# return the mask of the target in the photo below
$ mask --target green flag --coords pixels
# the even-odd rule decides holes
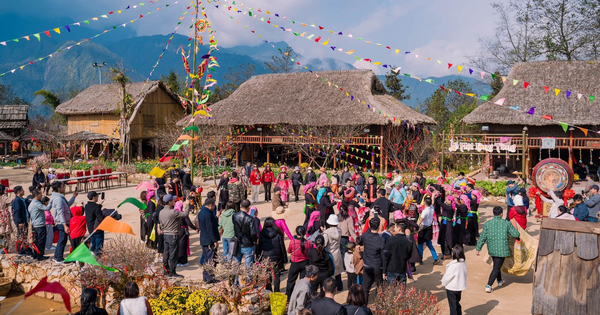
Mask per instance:
[[[590,102],[593,102],[595,98],[595,96],[589,96]]]
[[[182,142],[181,145],[181,146],[188,145],[189,144],[189,140],[186,140]]]
[[[200,132],[198,127],[196,126],[190,126],[184,129],[186,130],[183,131],[194,131],[199,133]]]
[[[489,95],[482,95],[479,99],[483,101],[488,101],[489,97]]]
[[[181,146],[180,144],[175,144],[168,150],[171,151],[178,151]]]
[[[565,133],[567,132],[568,128],[568,124],[562,122],[558,122],[559,124],[563,129]]]
[[[124,204],[127,203],[129,203],[135,206],[141,210],[145,210],[147,207],[147,205],[143,203],[138,199],[133,197],[129,197],[119,204],[117,208],[118,208]]]
[[[85,263],[92,265],[99,266],[109,271],[118,272],[118,270],[99,264],[91,253],[86,245],[82,243],[65,259],[65,262],[73,262],[77,261]]]

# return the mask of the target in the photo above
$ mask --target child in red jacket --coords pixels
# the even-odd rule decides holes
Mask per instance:
[[[79,244],[81,244],[82,240],[86,233],[86,218],[83,214],[83,207],[71,207],[72,216],[69,227],[70,229],[70,234],[72,247],[71,251],[72,250],[76,249]]]

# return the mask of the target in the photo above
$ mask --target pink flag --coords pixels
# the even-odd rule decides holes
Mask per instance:
[[[495,102],[495,104],[499,105],[503,105],[505,101],[505,98],[502,98]]]

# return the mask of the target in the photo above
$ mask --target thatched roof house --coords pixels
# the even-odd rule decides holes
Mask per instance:
[[[15,137],[11,136],[4,132],[0,131],[0,142],[11,142],[15,140]]]
[[[4,105],[0,107],[0,131],[8,133],[13,136],[18,136],[23,128],[25,128],[28,124],[28,111],[29,105]]]
[[[139,82],[127,84],[126,92],[134,97],[139,95],[134,106],[141,103],[139,110],[134,112],[130,133],[132,152],[137,152],[139,157],[151,157],[157,153],[153,148],[150,142],[154,135],[167,125],[176,122],[186,114],[179,98],[167,85],[159,81],[151,81],[146,84]],[[68,130],[69,135],[85,131],[102,134],[108,137],[120,137],[116,129],[119,122],[118,107],[122,98],[122,92],[117,84],[105,84],[103,85],[94,85],[81,92],[74,98],[58,106],[55,113],[67,116]]]
[[[61,140],[66,141],[103,141],[115,139],[116,138],[112,137],[102,134],[89,131],[82,131],[77,133],[76,133],[62,137]]]
[[[495,98],[481,105],[462,119],[462,123],[510,126],[541,126],[556,125],[557,131],[562,131],[562,127],[558,126],[558,121],[577,126],[599,126],[600,108],[600,100],[590,103],[589,95],[594,95],[600,98],[600,61],[543,61],[541,62],[516,63],[511,70],[502,89]],[[535,107],[535,115],[530,115],[526,113],[531,107]],[[503,106],[493,104],[498,100],[505,98]],[[547,120],[540,117],[544,115],[551,115],[554,120]],[[507,107],[519,105],[519,110],[514,110]],[[560,89],[560,93],[556,97],[554,89]],[[524,88],[524,82],[529,82],[528,88]],[[566,91],[570,91],[570,98],[566,97]],[[513,80],[519,80],[514,86]],[[546,93],[545,86],[550,87]],[[580,99],[577,94],[583,94]]]
[[[415,124],[433,124],[437,123],[430,117],[420,113],[390,96],[382,83],[371,70],[344,70],[336,71],[303,72],[259,75],[251,78],[240,86],[231,96],[211,106],[212,123],[220,125],[257,125],[268,124],[321,125],[385,125],[393,123],[393,118],[383,116],[378,110],[398,119]],[[321,77],[339,86],[377,110],[375,111],[356,101],[351,101],[345,93],[323,82]],[[196,124],[206,123],[208,119],[195,119]]]
[[[54,142],[57,140],[54,136],[39,130],[32,130],[25,133],[23,134],[17,138],[17,141],[22,142]]]

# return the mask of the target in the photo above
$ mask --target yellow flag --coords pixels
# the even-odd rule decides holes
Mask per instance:
[[[323,41],[323,45],[327,46],[326,45],[328,44],[329,40],[328,38],[324,43]]]
[[[463,68],[462,66],[457,66],[458,70],[459,75],[460,74]]]
[[[472,93],[468,93],[465,95],[472,97],[474,97],[476,95]]]
[[[122,10],[118,10],[117,13],[120,14],[122,13]]]
[[[401,50],[397,49],[395,51],[397,55],[400,51]]]
[[[149,175],[154,176],[158,178],[162,178],[165,172],[166,171],[164,171],[158,167],[154,167],[149,174]]]
[[[200,115],[204,116],[208,116],[208,113],[204,110],[200,110],[196,111],[193,115],[194,116]]]
[[[60,29],[59,28],[55,28],[54,31],[59,34],[60,34]]]
[[[377,65],[381,65],[381,62],[375,62],[372,64]]]
[[[559,89],[555,89],[555,96],[559,96],[557,95],[559,94],[561,90]]]
[[[502,82],[505,83],[506,79],[506,77],[502,77]]]
[[[354,51],[354,50],[351,50],[346,53],[350,55],[355,52]]]

